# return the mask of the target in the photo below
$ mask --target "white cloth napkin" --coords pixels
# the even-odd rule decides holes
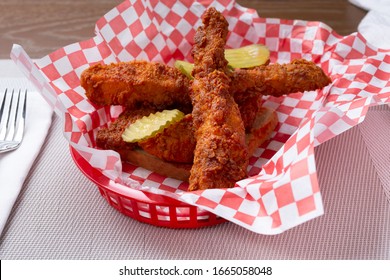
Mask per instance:
[[[22,188],[24,182],[35,160],[41,149],[51,124],[52,120],[53,110],[40,95],[26,78],[23,78],[11,60],[0,60],[0,92],[6,88],[13,89],[28,89],[27,100],[27,114],[26,118],[24,139],[20,147],[14,151],[0,154],[0,235],[3,230],[14,204]]]
[[[390,0],[348,0],[353,4],[361,8],[369,11],[360,23],[358,27],[358,31],[364,36],[369,43],[376,47],[384,49],[390,49]]]

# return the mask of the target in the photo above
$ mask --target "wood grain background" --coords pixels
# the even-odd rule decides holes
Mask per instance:
[[[33,58],[39,58],[59,48],[69,44],[87,39],[94,36],[94,27],[97,20],[108,11],[123,1],[120,0],[5,0],[0,0],[0,59],[8,59],[11,48],[14,43],[22,45],[29,55]],[[345,0],[297,0],[293,1],[283,0],[236,0],[240,5],[257,10],[260,16],[265,17],[292,19],[300,19],[312,21],[322,21],[330,26],[341,35],[346,35],[356,31],[357,25],[365,15],[364,11],[350,4]]]

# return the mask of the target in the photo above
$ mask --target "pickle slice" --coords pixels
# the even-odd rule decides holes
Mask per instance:
[[[185,116],[184,113],[176,109],[171,110],[166,110],[145,116],[137,120],[126,128],[122,135],[122,139],[126,142],[134,143],[152,137],[157,134],[161,132],[168,126],[173,123],[181,120]]]
[[[232,49],[225,49],[225,57],[231,67],[236,68],[249,68],[265,64],[269,60],[270,54],[269,50],[266,46],[259,44],[254,44],[246,46],[240,48]]]
[[[174,64],[174,66],[178,69],[189,78],[192,79],[192,74],[191,74],[194,67],[195,66],[191,63],[184,61],[180,60],[176,60]]]
[[[270,52],[268,48],[264,45],[258,44],[252,44],[241,48],[231,49],[225,49],[225,57],[228,62],[228,66],[232,68],[249,68],[262,65],[268,61],[270,57]],[[176,60],[174,66],[178,69],[189,78],[191,79],[193,78],[191,74],[194,66],[193,64],[182,60]]]

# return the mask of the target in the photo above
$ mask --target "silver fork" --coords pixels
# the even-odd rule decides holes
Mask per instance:
[[[21,91],[23,90],[16,91],[15,89],[10,92],[7,88],[1,97],[0,94],[0,153],[1,153],[17,149],[20,145],[22,141],[24,132],[26,114],[27,90]]]

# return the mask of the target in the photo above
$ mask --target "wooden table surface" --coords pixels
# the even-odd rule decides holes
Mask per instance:
[[[31,58],[40,58],[63,46],[90,38],[94,36],[94,23],[109,10],[123,1],[120,0],[17,0],[0,0],[0,59],[8,59],[11,47],[14,43],[22,45]],[[346,35],[356,31],[358,23],[365,16],[366,12],[352,5],[346,0],[253,0],[237,0],[238,3],[245,7],[256,9],[261,17],[266,17],[292,19],[300,19],[312,21],[322,21],[330,26],[341,35]]]

